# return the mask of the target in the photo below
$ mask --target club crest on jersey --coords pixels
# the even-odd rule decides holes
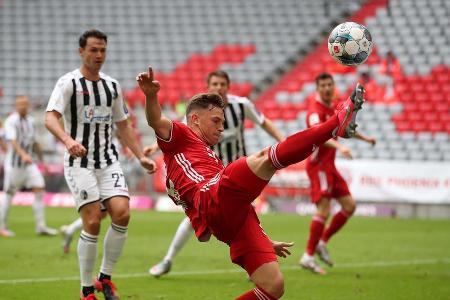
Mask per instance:
[[[82,117],[83,115],[83,123],[111,123],[112,120],[111,109],[110,107],[99,106],[95,106],[87,105],[89,106],[85,106],[84,105]]]
[[[80,193],[80,197],[82,200],[86,200],[88,198],[88,194],[86,190],[81,190]]]

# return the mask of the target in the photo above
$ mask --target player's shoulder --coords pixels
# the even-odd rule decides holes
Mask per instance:
[[[231,94],[227,95],[228,102],[231,104],[236,104],[251,105],[252,103],[252,101],[246,97],[243,97],[235,95],[229,95]]]
[[[74,70],[70,71],[60,77],[59,78],[57,81],[57,87],[63,88],[74,80],[80,79],[82,76],[78,68]]]
[[[119,81],[111,76],[102,72],[100,72],[100,78],[104,79],[106,81],[112,82],[118,85],[119,85]]]
[[[14,112],[10,114],[6,117],[5,122],[5,124],[11,124],[19,120],[19,116],[18,113]]]
[[[66,73],[60,77],[59,77],[58,81],[70,81],[74,79],[78,79],[82,77],[81,72],[80,73],[79,69],[75,69],[71,71]]]
[[[316,99],[312,99],[309,104],[308,107],[308,113],[319,113],[319,114],[323,113],[326,109],[326,107],[317,100]]]
[[[189,127],[184,122],[180,121],[178,121],[172,120],[172,126],[175,127],[176,127],[184,131],[191,131]]]

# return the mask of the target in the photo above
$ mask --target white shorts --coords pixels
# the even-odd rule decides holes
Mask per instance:
[[[129,198],[128,187],[122,170],[119,162],[117,161],[103,169],[91,169],[65,166],[64,171],[66,181],[76,202],[78,212],[82,206],[96,201],[100,201],[102,202],[116,196],[123,196]]]
[[[23,188],[29,189],[32,188],[45,188],[45,182],[43,177],[39,169],[36,164],[30,164],[24,167],[16,167],[5,165],[4,168],[4,191],[12,194]]]

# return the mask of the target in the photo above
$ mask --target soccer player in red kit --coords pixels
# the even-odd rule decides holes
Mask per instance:
[[[207,242],[212,234],[219,240],[229,245],[231,260],[246,270],[256,287],[236,298],[242,300],[252,299],[256,300],[278,299],[284,294],[284,281],[275,255],[284,257],[290,253],[288,249],[293,243],[276,242],[271,241],[261,228],[258,218],[251,203],[261,192],[277,170],[298,162],[309,156],[313,149],[335,136],[348,137],[354,135],[356,113],[361,108],[363,91],[362,86],[357,86],[357,91],[337,110],[335,115],[322,124],[290,136],[285,140],[247,157],[242,157],[225,167],[210,147],[218,142],[224,127],[224,103],[220,95],[212,93],[199,94],[193,97],[188,104],[186,112],[187,125],[163,117],[157,96],[161,84],[153,79],[153,71],[150,67],[147,72],[138,74],[137,80],[146,97],[145,110],[148,124],[155,130],[159,146],[163,153],[167,172],[166,185],[169,196],[177,205],[181,205],[189,218],[199,241]]]
[[[353,213],[356,207],[355,202],[350,193],[347,184],[339,172],[338,172],[334,163],[336,152],[337,149],[345,158],[352,159],[352,154],[350,148],[338,143],[336,136],[326,142],[315,150],[307,160],[306,170],[311,183],[311,201],[316,204],[317,210],[311,221],[309,238],[307,244],[306,250],[300,260],[300,265],[305,268],[319,274],[326,274],[325,270],[315,261],[314,254],[317,253],[320,259],[329,266],[333,265],[328,252],[326,245],[329,239],[338,231],[342,228],[348,219]],[[316,81],[317,97],[311,103],[308,110],[307,119],[307,127],[311,128],[323,123],[334,116],[334,112],[337,104],[334,100],[335,87],[333,77],[327,73],[323,73],[316,77]],[[341,204],[341,209],[333,218],[329,226],[325,230],[325,224],[330,212],[330,204],[333,197]],[[368,137],[360,133],[356,132],[355,137],[374,145],[376,141],[374,137]]]

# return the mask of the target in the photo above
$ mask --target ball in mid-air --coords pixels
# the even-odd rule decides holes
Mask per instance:
[[[345,22],[335,27],[328,38],[328,50],[333,59],[339,63],[348,66],[352,66],[359,65],[365,62],[369,56],[371,52],[373,44],[371,34],[364,26],[354,22]]]

